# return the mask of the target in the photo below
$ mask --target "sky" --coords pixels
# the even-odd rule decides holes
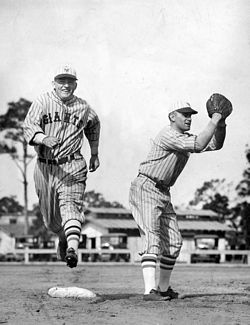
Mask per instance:
[[[246,0],[188,0],[35,0],[0,0],[0,62],[2,82],[0,88],[0,114],[6,114],[8,102],[17,101],[22,97],[31,101],[44,92],[52,89],[53,73],[57,66],[68,63],[76,68],[78,76],[78,87],[75,94],[85,99],[98,114],[102,124],[100,143],[100,168],[95,172],[88,175],[86,191],[94,190],[103,194],[107,200],[120,202],[128,208],[128,193],[131,182],[137,175],[140,162],[145,159],[150,147],[150,142],[164,126],[168,124],[167,112],[169,103],[179,98],[187,100],[200,113],[193,117],[191,133],[197,134],[203,130],[209,121],[206,111],[206,102],[212,93],[221,93],[231,100],[234,109],[227,121],[227,134],[223,149],[213,153],[192,154],[184,170],[171,190],[172,200],[175,206],[186,206],[193,197],[196,189],[202,186],[203,182],[218,178],[237,183],[241,179],[243,171],[246,166],[245,149],[250,142],[249,135],[250,115],[249,111],[250,97],[249,87],[250,79],[250,2]],[[23,192],[22,175],[8,155],[0,155],[0,197],[14,195],[23,205]],[[28,175],[29,190],[28,194],[30,207],[37,202],[33,179],[34,160],[29,164]],[[88,162],[90,158],[88,144],[84,142],[83,153]]]

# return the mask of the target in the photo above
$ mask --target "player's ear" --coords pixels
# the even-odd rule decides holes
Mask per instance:
[[[176,113],[175,111],[171,112],[169,115],[169,119],[171,122],[175,121]]]
[[[74,88],[74,92],[76,90],[77,86],[77,82],[75,82]]]
[[[53,79],[52,84],[53,89],[55,89],[55,81]]]

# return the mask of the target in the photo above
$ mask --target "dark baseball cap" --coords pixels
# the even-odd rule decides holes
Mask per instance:
[[[196,114],[199,112],[195,110],[194,110],[188,102],[180,100],[179,100],[172,104],[169,109],[169,113],[174,112],[172,111],[177,111],[181,113],[185,113]]]

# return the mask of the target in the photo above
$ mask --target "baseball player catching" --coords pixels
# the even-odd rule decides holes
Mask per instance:
[[[230,101],[222,95],[218,94],[213,94],[207,101],[207,108],[208,114],[211,119],[205,129],[199,135],[193,135],[188,133],[191,127],[192,115],[199,113],[192,108],[189,103],[181,101],[176,102],[169,110],[169,114],[170,126],[163,128],[154,140],[150,151],[145,161],[142,162],[139,167],[139,173],[135,180],[131,183],[129,198],[130,205],[133,216],[138,226],[141,236],[142,248],[140,253],[142,270],[145,288],[143,299],[151,301],[161,301],[178,298],[178,293],[171,288],[170,283],[171,273],[181,249],[182,243],[182,238],[179,230],[176,216],[171,202],[170,187],[174,185],[176,181],[186,164],[191,153],[201,153],[201,152],[218,150],[222,148],[225,139],[226,131],[226,127],[225,118],[232,113],[232,106]],[[159,283],[156,284],[156,268],[158,256],[160,269]]]
[[[98,148],[99,144],[100,122],[96,112],[90,107],[86,101],[73,95],[77,85],[77,77],[75,69],[68,65],[64,65],[56,70],[53,83],[53,91],[42,94],[32,104],[28,112],[23,125],[25,139],[37,151],[37,161],[34,172],[35,186],[43,219],[46,227],[59,236],[59,242],[57,250],[58,259],[65,261],[70,268],[76,267],[78,260],[77,255],[82,225],[84,221],[83,206],[83,200],[86,183],[87,172],[88,168],[85,160],[80,151],[82,147],[85,134],[90,146],[91,154],[88,171],[93,172],[99,167]]]

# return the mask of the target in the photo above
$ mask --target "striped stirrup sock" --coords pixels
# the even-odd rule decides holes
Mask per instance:
[[[158,257],[154,254],[143,254],[141,261],[141,265],[143,269],[146,268],[156,268],[157,258]]]
[[[160,261],[160,269],[165,270],[173,270],[176,260],[176,258],[172,256],[166,255],[165,256],[161,256]]]
[[[64,227],[65,235],[67,239],[68,248],[72,247],[73,248],[77,251],[80,239],[81,231],[81,223],[77,220],[70,220],[68,221],[67,221]]]

